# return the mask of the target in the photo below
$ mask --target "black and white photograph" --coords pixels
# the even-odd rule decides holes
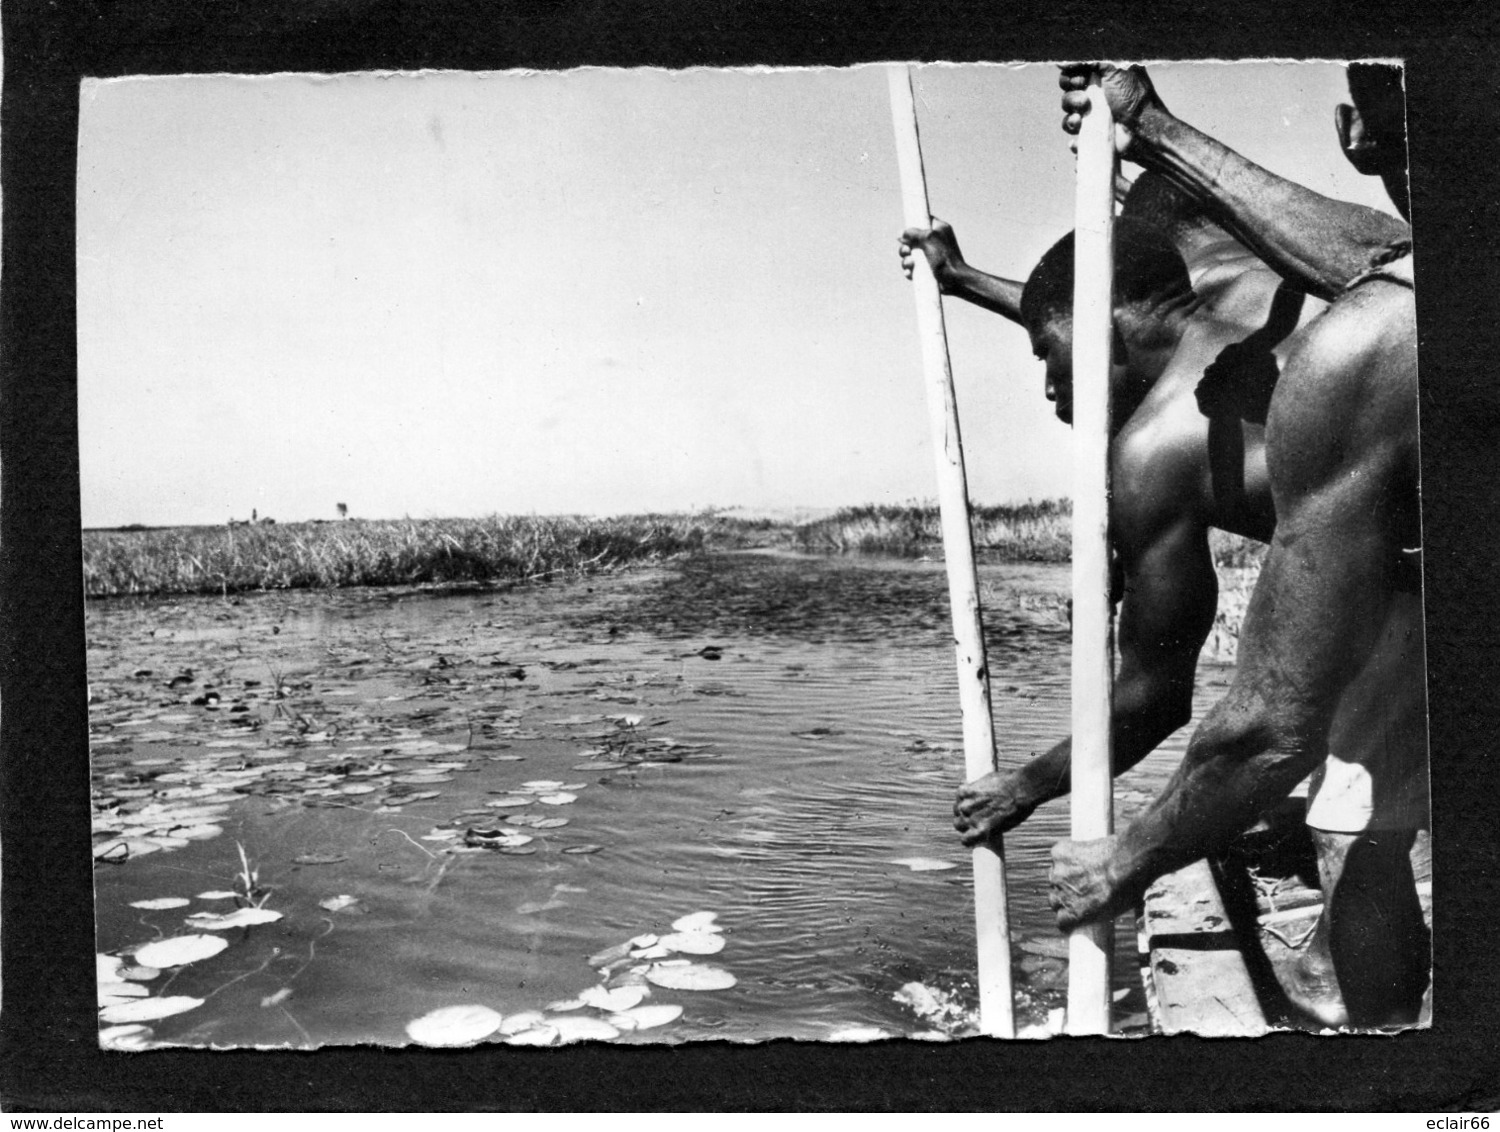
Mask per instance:
[[[144,76],[85,80],[79,100],[77,192],[78,421],[100,1045],[107,1050],[617,1044],[1051,1037],[1390,1033],[1432,1025],[1432,892],[1415,318],[1402,66],[1379,60],[1070,66],[1005,64]]]

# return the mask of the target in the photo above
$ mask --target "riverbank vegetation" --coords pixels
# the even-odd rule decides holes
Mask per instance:
[[[249,525],[84,532],[85,594],[92,596],[243,592],[247,590],[453,583],[504,583],[605,571],[630,563],[659,561],[679,554],[743,541],[761,525],[711,516],[644,516],[604,519],[573,517],[514,517]]]
[[[603,572],[632,564],[659,562],[686,553],[753,548],[776,548],[816,554],[875,554],[911,558],[941,558],[943,540],[936,506],[914,504],[847,507],[824,517],[801,521],[737,516],[732,512],[633,516],[602,519],[571,516],[240,524],[222,527],[132,528],[83,532],[85,592],[89,596],[228,593],[258,590],[461,583],[514,583]],[[1072,511],[1067,501],[1048,500],[1014,505],[975,507],[973,517],[976,552],[982,562],[1066,563],[1069,559]],[[1263,547],[1216,531],[1212,542],[1216,563],[1228,582],[1255,575]]]

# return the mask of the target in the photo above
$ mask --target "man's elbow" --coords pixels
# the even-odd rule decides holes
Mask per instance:
[[[1250,773],[1258,785],[1267,789],[1284,787],[1288,790],[1315,768],[1322,758],[1326,747],[1326,737],[1313,720],[1296,720],[1296,713],[1275,712],[1265,707],[1244,707],[1227,700],[1216,706],[1202,722],[1190,740],[1185,761],[1192,766],[1212,767],[1227,774]]]

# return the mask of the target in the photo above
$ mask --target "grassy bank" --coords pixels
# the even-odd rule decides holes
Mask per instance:
[[[870,553],[906,557],[939,556],[943,550],[939,512],[935,505],[871,505],[842,509],[827,518],[794,526],[790,534],[793,546],[812,553]],[[1068,500],[1046,500],[1024,504],[974,507],[972,517],[974,547],[981,560],[1063,563],[1071,559],[1071,506]],[[1215,530],[1209,539],[1216,565],[1224,570],[1258,567],[1264,547],[1259,543]]]
[[[707,546],[744,545],[762,525],[716,517],[679,515],[594,519],[574,517],[493,517],[485,519],[366,521],[84,532],[85,592],[90,596],[181,593],[226,593],[265,589],[316,588],[456,582],[501,582],[604,571],[628,563],[654,561]]]
[[[872,505],[842,509],[827,518],[797,526],[791,534],[796,548],[810,553],[866,553],[913,557],[941,554],[942,540],[938,508],[933,505]],[[1067,562],[1069,558],[1071,505],[1067,500],[1050,500],[1023,504],[973,508],[972,527],[976,551],[989,561]]]

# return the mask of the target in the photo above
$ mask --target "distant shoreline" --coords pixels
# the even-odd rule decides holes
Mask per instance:
[[[623,516],[614,518],[493,516],[485,519],[318,520],[302,523],[259,522],[218,526],[93,528],[83,532],[85,594],[89,597],[219,594],[277,590],[467,583],[514,584],[595,574],[703,551],[772,548],[822,555],[872,554],[912,559],[942,555],[941,527],[936,506],[916,503],[823,509],[719,509],[693,514]],[[979,560],[987,562],[1066,563],[1070,558],[1071,509],[1066,500],[973,508],[974,543]],[[1259,546],[1230,536],[1215,536],[1215,561],[1224,569],[1248,568],[1259,564]]]

